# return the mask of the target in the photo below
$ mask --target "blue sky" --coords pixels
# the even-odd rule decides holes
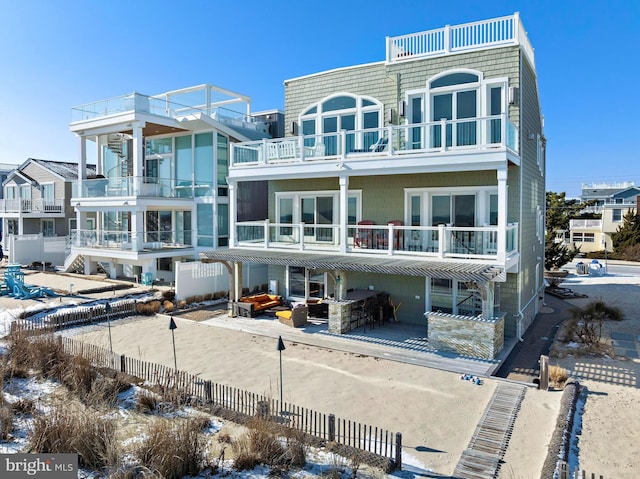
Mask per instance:
[[[1,163],[20,163],[31,157],[64,161],[77,161],[77,141],[69,131],[71,107],[136,91],[150,95],[207,82],[251,96],[253,111],[284,107],[283,80],[338,67],[385,60],[385,36],[393,36],[512,14],[518,10],[534,48],[547,139],[547,190],[579,194],[581,182],[640,182],[640,155],[638,151],[640,96],[636,83],[639,77],[640,1],[565,1],[561,0],[515,1],[356,0],[290,1],[196,1],[144,1],[0,0],[3,22],[0,32],[0,130],[2,137]]]

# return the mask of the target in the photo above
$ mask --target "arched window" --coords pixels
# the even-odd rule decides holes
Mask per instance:
[[[329,156],[338,154],[340,146],[340,131],[346,130],[346,153],[367,149],[379,139],[382,122],[383,104],[373,98],[343,93],[339,93],[325,98],[319,102],[309,106],[300,116],[301,133],[304,137],[304,146],[315,146],[317,142],[324,144],[325,155]]]
[[[447,147],[466,147],[481,144],[496,144],[502,141],[502,115],[505,111],[504,93],[507,81],[505,78],[493,79],[484,79],[482,72],[468,69],[457,69],[443,72],[427,80],[426,89],[413,91],[408,96],[408,122],[414,124],[421,124],[422,126],[410,129],[409,134],[412,149],[442,148],[443,144]]]

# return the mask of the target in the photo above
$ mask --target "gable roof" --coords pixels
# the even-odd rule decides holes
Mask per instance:
[[[61,162],[31,158],[27,161],[31,161],[39,165],[57,175],[66,180],[78,179],[78,164],[69,162]],[[95,165],[87,165],[87,175],[95,175],[96,172]]]
[[[631,187],[626,188],[615,193],[610,196],[613,198],[629,198],[634,197],[638,195],[640,195],[640,187],[635,186],[631,186]]]

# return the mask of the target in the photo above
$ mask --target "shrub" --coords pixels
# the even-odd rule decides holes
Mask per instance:
[[[213,293],[207,293],[203,295],[203,300],[206,301],[211,301],[213,298]]]
[[[166,300],[163,303],[163,307],[165,312],[170,312],[174,310],[174,303],[170,301]]]
[[[186,308],[187,304],[186,300],[179,300],[178,304],[178,308],[182,309]]]
[[[233,467],[238,470],[250,469],[259,464],[264,464],[277,469],[287,469],[293,466],[303,466],[306,462],[306,447],[304,441],[304,435],[294,430],[282,427],[263,418],[254,418],[247,424],[249,432],[231,445],[237,457]]]
[[[213,293],[213,299],[216,300],[226,297],[226,292],[222,291],[218,291],[218,292]]]
[[[119,462],[120,451],[115,435],[115,424],[109,419],[87,410],[77,410],[61,404],[53,407],[46,415],[39,416],[34,419],[33,427],[29,434],[30,452],[41,453],[78,453],[80,466],[96,469],[114,465]]]
[[[21,398],[12,404],[11,406],[15,414],[22,415],[30,415],[34,414],[36,410],[36,406],[34,400],[27,398]]]
[[[10,364],[11,370],[15,372],[32,370],[46,377],[55,377],[56,370],[69,359],[69,355],[65,353],[61,342],[52,334],[42,336],[36,339],[31,338],[26,334],[22,332],[11,334],[11,340],[9,348]]]
[[[156,394],[146,391],[145,391],[137,396],[137,402],[136,409],[141,412],[146,413],[151,413],[155,411],[158,405],[159,400]]]
[[[3,404],[0,408],[0,440],[4,441],[10,439],[13,433],[14,429],[14,418],[15,414],[13,408],[8,404]]]
[[[199,473],[205,460],[205,452],[206,444],[200,432],[200,422],[189,419],[171,422],[162,418],[151,425],[147,436],[140,446],[136,448],[135,455],[146,468],[163,478],[172,479],[179,479],[186,475],[195,475]]]
[[[165,300],[170,301],[174,301],[175,297],[175,291],[174,291],[168,290],[170,291],[164,291],[162,294],[162,298]]]
[[[148,301],[150,302],[140,303],[136,303],[136,310],[138,314],[147,315],[152,315],[157,313],[160,311],[161,303],[159,300]]]
[[[563,388],[568,378],[567,370],[561,367],[556,365],[549,366],[549,379],[552,386],[559,389]]]

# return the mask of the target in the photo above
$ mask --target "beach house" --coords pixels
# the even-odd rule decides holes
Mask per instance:
[[[623,224],[624,216],[631,210],[638,211],[640,192],[640,187],[635,186],[634,182],[623,182],[619,183],[583,183],[580,198],[582,202],[593,201],[594,205],[586,207],[582,212],[591,214],[595,217],[591,219],[578,218],[570,220],[570,230],[565,236],[565,243],[579,249],[581,253],[600,252],[605,250],[609,252],[613,251],[613,245],[611,237]]]
[[[72,184],[78,177],[78,168],[77,163],[53,161],[30,158],[7,174],[2,184],[3,198],[0,202],[0,212],[2,216],[3,246],[5,253],[9,253],[12,248],[10,238],[20,238],[25,249],[13,260],[30,257],[33,262],[42,258],[41,246],[27,245],[26,240],[38,236],[45,238],[50,244],[52,238],[61,238],[59,250],[61,256],[64,249],[64,239],[75,226],[76,217],[71,202]],[[91,175],[95,173],[94,165],[85,165],[86,174]],[[88,218],[88,222],[92,222],[94,218]]]
[[[243,141],[231,145],[228,184],[230,222],[228,248],[202,252],[202,258],[225,263],[235,276],[232,300],[239,298],[243,264],[268,263],[270,292],[280,294],[295,303],[328,303],[329,330],[339,333],[360,325],[358,317],[385,314],[385,318],[425,327],[429,342],[441,349],[485,357],[496,357],[508,342],[523,335],[539,309],[543,284],[545,177],[545,140],[534,53],[518,13],[510,16],[380,39],[380,61],[315,72],[285,81],[285,138]],[[268,213],[258,221],[242,221],[238,216],[239,194],[245,182],[268,181]],[[379,308],[360,313],[374,296]]]
[[[198,252],[229,245],[229,190],[227,185],[230,145],[238,141],[251,141],[272,137],[268,130],[277,130],[276,112],[261,117],[252,115],[250,97],[220,87],[204,84],[155,95],[134,93],[73,107],[70,129],[78,137],[79,147],[78,169],[81,173],[74,184],[71,203],[77,216],[75,226],[70,233],[70,247],[64,270],[91,273],[101,269],[113,277],[124,277],[147,281],[174,281],[174,262],[189,262],[198,258]],[[241,195],[253,203],[260,204],[252,195],[265,196],[266,190],[256,181]],[[88,174],[86,167],[89,160],[96,161],[96,174]],[[259,208],[254,213],[263,215]],[[246,217],[254,219],[249,211]]]

